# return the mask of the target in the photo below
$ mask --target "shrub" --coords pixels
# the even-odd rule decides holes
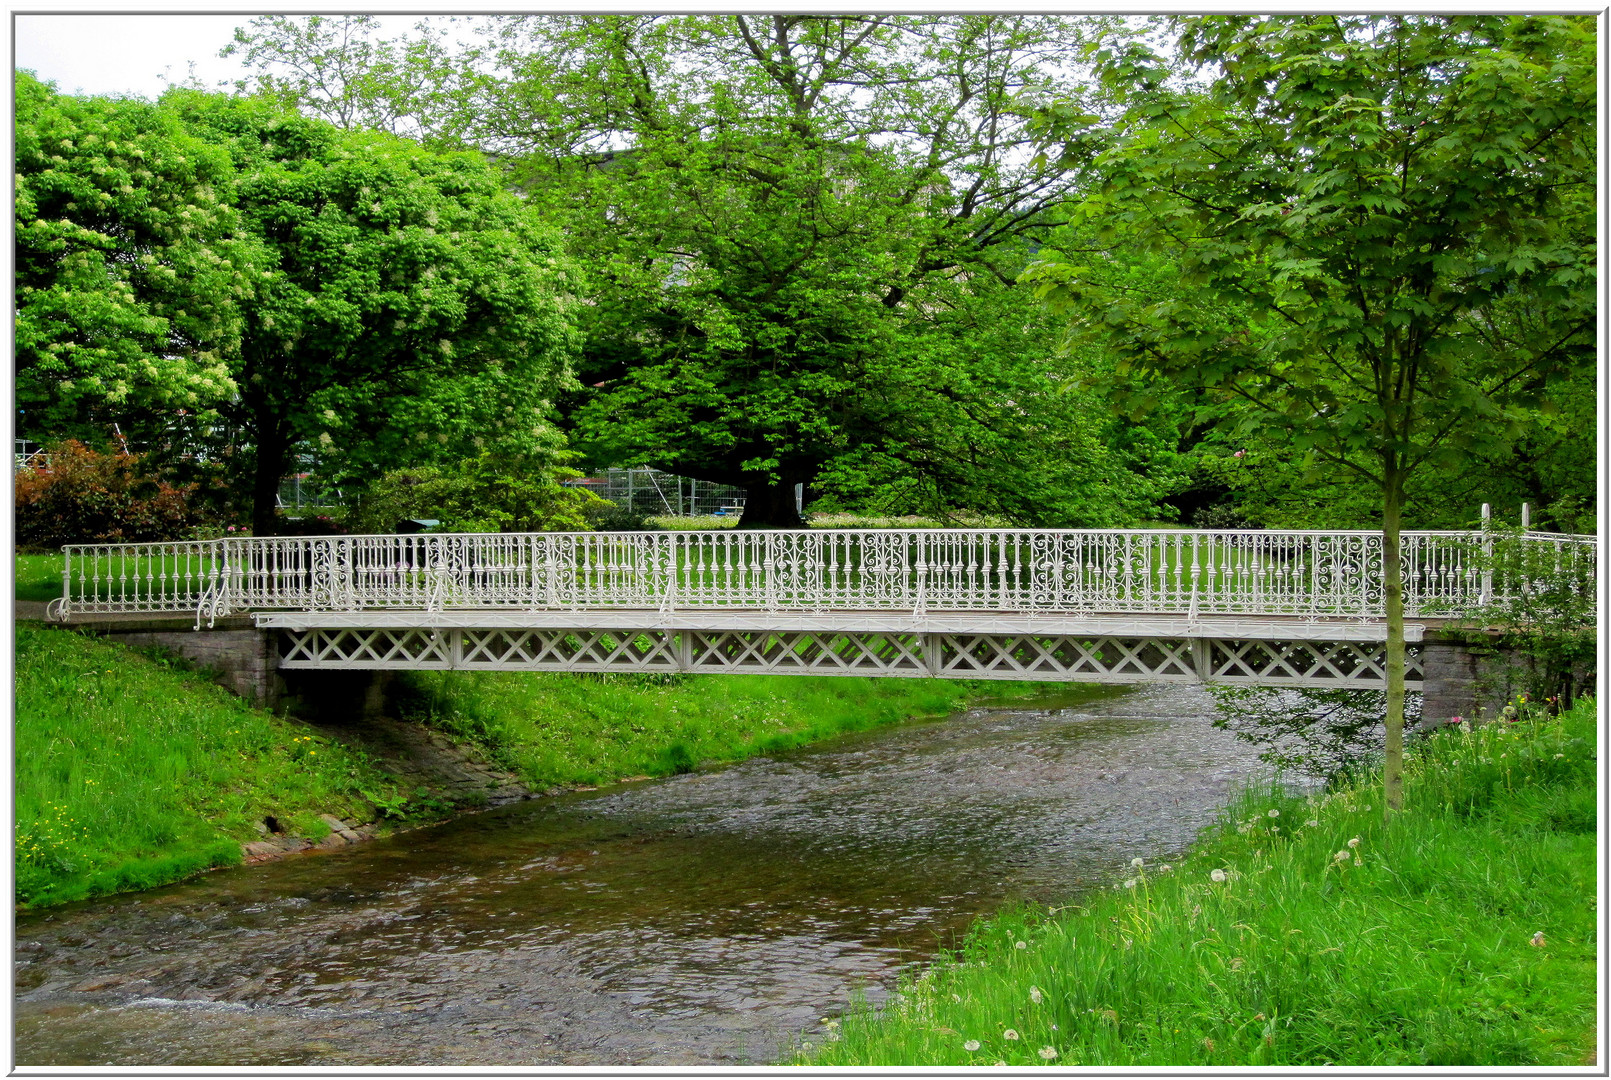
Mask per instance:
[[[357,508],[350,513],[347,524],[352,533],[391,533],[401,519],[424,518],[440,520],[442,531],[466,532],[583,531],[590,529],[588,514],[605,501],[584,489],[564,486],[559,482],[581,474],[545,463],[487,454],[449,468],[429,466],[390,471],[369,486]]]
[[[69,543],[158,541],[184,538],[195,522],[187,501],[192,487],[176,487],[146,472],[140,455],[98,452],[74,439],[49,446],[49,470],[20,469],[15,478],[15,527],[18,546],[35,549],[53,549]]]

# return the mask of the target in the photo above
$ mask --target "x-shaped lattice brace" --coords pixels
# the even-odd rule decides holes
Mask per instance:
[[[902,672],[926,674],[919,635],[911,634],[738,631],[689,631],[689,667],[698,670],[732,670],[864,671],[872,674]]]
[[[1302,682],[1310,685],[1332,683],[1342,686],[1386,686],[1385,648],[1377,643],[1329,642],[1212,641],[1210,645],[1212,651],[1207,679],[1218,682]],[[1420,681],[1419,656],[1411,649],[1406,656],[1406,681]]]
[[[1019,672],[1026,674],[1055,674],[1059,677],[1133,675],[1176,681],[1194,681],[1196,677],[1190,658],[1190,642],[1185,640],[1100,638],[1092,640],[1026,635],[964,635],[940,634],[940,670],[947,674]]]
[[[461,666],[491,668],[606,668],[623,666],[674,669],[677,665],[671,635],[668,631],[482,630],[465,630]]]
[[[413,629],[316,629],[283,635],[281,666],[441,667],[450,664],[448,640],[427,630]]]

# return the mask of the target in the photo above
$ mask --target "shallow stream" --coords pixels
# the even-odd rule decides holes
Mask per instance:
[[[1212,728],[1209,698],[1199,687],[1158,685],[884,728],[781,755],[659,780],[520,803],[343,851],[220,872],[156,891],[25,915],[17,923],[16,1063],[24,1065],[527,1065],[771,1063],[860,992],[881,1002],[901,973],[956,939],[974,917],[1015,899],[1057,901],[1112,879],[1132,856],[1160,859],[1181,849],[1259,765],[1251,748]]]

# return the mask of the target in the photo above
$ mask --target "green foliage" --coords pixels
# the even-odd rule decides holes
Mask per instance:
[[[1149,510],[1170,481],[1083,397],[1056,392],[1067,374],[1055,360],[1055,327],[1013,280],[1071,192],[1074,176],[1031,168],[1019,96],[1077,92],[1069,57],[1098,20],[1016,16],[543,16],[486,19],[483,42],[450,55],[427,31],[405,43],[373,39],[371,26],[256,21],[239,42],[261,61],[254,85],[288,93],[327,116],[388,115],[396,100],[432,138],[459,138],[498,156],[515,184],[561,216],[592,302],[577,312],[587,339],[580,371],[587,389],[564,402],[576,443],[596,464],[650,463],[683,475],[746,487],[745,524],[796,525],[793,486],[879,512],[946,513],[965,508],[1038,524],[1117,524]],[[377,74],[410,49],[416,50],[388,81]]]
[[[726,761],[776,752],[846,732],[862,730],[914,717],[947,714],[978,698],[1028,697],[1062,689],[1054,684],[982,684],[957,681],[749,675],[720,676],[586,675],[479,672],[406,672],[400,706],[406,713],[479,745],[537,790],[564,784],[601,784],[632,777],[672,775],[709,761]]]
[[[414,517],[440,520],[442,532],[586,531],[606,502],[583,488],[564,486],[561,481],[580,474],[537,460],[485,454],[451,467],[426,466],[389,472],[368,486],[360,503],[348,516],[345,523],[351,532],[390,533],[398,521]]]
[[[1549,413],[1548,379],[1593,368],[1595,312],[1592,94],[1594,25],[1585,17],[1206,17],[1178,19],[1180,54],[1218,74],[1206,91],[1171,86],[1165,60],[1145,44],[1121,41],[1097,55],[1098,74],[1123,111],[1110,121],[1066,104],[1045,111],[1046,128],[1067,159],[1088,162],[1101,178],[1100,193],[1071,216],[1069,249],[1085,244],[1085,258],[1051,257],[1030,273],[1049,302],[1070,315],[1076,338],[1119,353],[1132,407],[1144,410],[1161,395],[1148,384],[1184,384],[1246,403],[1236,416],[1238,433],[1257,430],[1380,491],[1384,563],[1396,567],[1407,479],[1431,461],[1456,469],[1473,453],[1501,456]],[[1404,674],[1402,580],[1395,573],[1385,583],[1387,707],[1384,779],[1386,807],[1400,807]],[[1166,288],[1122,289],[1104,264],[1123,245],[1171,260],[1178,269]]]
[[[230,199],[231,169],[227,155],[186,133],[174,117],[145,101],[63,97],[25,71],[15,75],[15,347],[17,404],[26,411],[22,429],[39,438],[69,433],[87,435],[97,410],[151,408],[205,410],[237,391],[231,360],[239,349],[241,323],[237,301],[251,292],[258,253],[244,238]]]
[[[1591,702],[1558,719],[1535,713],[1517,724],[1439,733],[1418,745],[1408,762],[1408,811],[1383,824],[1371,787],[1349,786],[1310,798],[1252,792],[1182,859],[1127,870],[1127,882],[1049,910],[1016,909],[979,923],[955,954],[901,986],[902,998],[879,1013],[860,1009],[813,1035],[797,1061],[815,1067],[1025,1065],[1203,1067],[1578,1065],[1593,1051],[1596,998],[1596,845],[1595,716]]]
[[[317,836],[326,831],[318,815],[367,816],[361,788],[380,789],[385,778],[365,761],[303,726],[257,710],[174,663],[71,632],[21,624],[16,631],[15,800],[17,899],[27,905],[45,905],[162,884],[212,866],[239,862],[241,842],[259,838],[253,826],[271,813],[292,832]]]
[[[73,439],[50,445],[50,470],[24,469],[14,475],[16,543],[25,548],[53,550],[64,544],[98,542],[136,542],[179,539],[188,536],[197,518],[187,504],[188,489],[179,489],[147,473],[140,455],[98,452]]]
[[[1507,667],[1500,679],[1505,697],[1517,692],[1565,708],[1594,683],[1597,659],[1597,556],[1588,544],[1569,544],[1561,551],[1548,542],[1530,541],[1520,531],[1495,530],[1486,545],[1491,551],[1476,560],[1493,579],[1495,602],[1481,615],[1484,626],[1498,630],[1496,635],[1476,634],[1470,638],[1474,649],[1493,649],[1492,657],[1507,659]]]
[[[1398,494],[1403,478],[1427,460],[1450,462],[1512,444],[1528,423],[1544,423],[1552,404],[1543,393],[1546,378],[1593,368],[1594,240],[1588,195],[1593,176],[1591,23],[1575,18],[1270,17],[1181,19],[1181,48],[1191,60],[1222,72],[1206,92],[1172,89],[1161,59],[1138,44],[1116,44],[1100,53],[1100,75],[1126,109],[1113,124],[1063,110],[1047,115],[1073,159],[1089,160],[1105,180],[1100,196],[1081,207],[1072,224],[1086,257],[1048,259],[1032,273],[1045,297],[1072,315],[1077,335],[1119,351],[1128,370],[1214,388],[1250,404],[1238,419]],[[1120,289],[1101,254],[1128,244],[1170,258],[1178,269],[1168,288]]]
[[[306,441],[318,450],[329,476],[371,476],[382,466],[449,458],[500,445],[520,452],[546,439],[545,404],[564,380],[571,344],[567,273],[554,235],[527,205],[503,189],[497,176],[478,154],[429,152],[404,139],[373,132],[347,132],[256,99],[237,99],[176,89],[161,104],[191,132],[227,152],[234,168],[231,196],[246,232],[262,245],[265,265],[252,297],[244,302],[238,380],[242,395],[223,410],[253,446],[253,531],[271,531],[273,500],[293,445]]]

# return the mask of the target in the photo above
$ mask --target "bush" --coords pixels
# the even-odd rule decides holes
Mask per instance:
[[[52,550],[69,543],[162,541],[185,538],[195,521],[187,500],[193,488],[174,486],[144,470],[142,456],[99,452],[74,439],[49,446],[49,471],[24,469],[15,476],[15,523],[17,543],[24,548]]]
[[[438,519],[444,532],[588,531],[588,514],[604,500],[581,488],[565,487],[560,481],[580,474],[570,470],[488,454],[450,468],[428,466],[390,471],[369,486],[357,508],[349,514],[347,524],[352,533],[392,533],[399,520],[414,518]]]

